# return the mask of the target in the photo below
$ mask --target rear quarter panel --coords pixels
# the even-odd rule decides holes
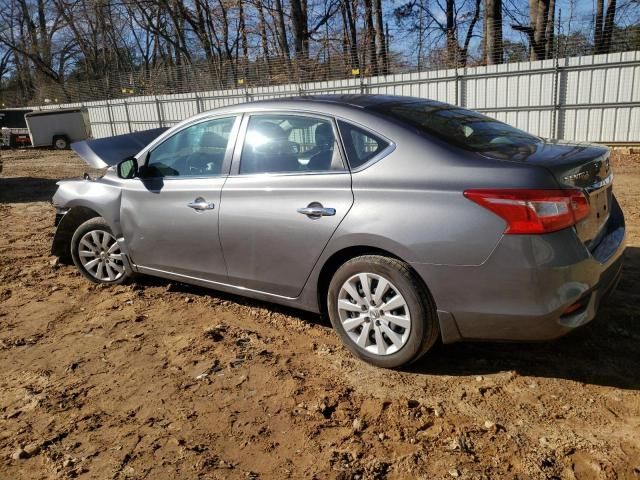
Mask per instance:
[[[437,141],[430,140],[389,122],[382,133],[397,145],[393,152],[364,170],[352,174],[352,182],[355,201],[353,207],[337,231],[329,248],[336,250],[352,245],[368,245],[388,250],[408,262],[459,265],[480,265],[488,258],[502,236],[505,226],[504,221],[492,213],[467,199],[463,195],[464,190],[472,188],[555,188],[555,181],[545,169],[484,158],[472,152],[464,152]]]

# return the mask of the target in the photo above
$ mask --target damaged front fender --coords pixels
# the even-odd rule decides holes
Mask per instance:
[[[70,253],[71,239],[76,229],[83,223],[91,218],[100,216],[109,224],[115,235],[121,235],[120,220],[120,212],[121,190],[119,186],[112,183],[105,177],[99,181],[80,180],[74,181],[60,181],[58,189],[54,195],[52,202],[56,209],[56,223],[57,227],[53,240],[51,253],[59,257],[63,261],[70,261]]]

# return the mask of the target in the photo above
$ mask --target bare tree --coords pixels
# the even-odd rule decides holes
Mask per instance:
[[[358,53],[357,29],[353,12],[353,8],[350,0],[343,0],[341,3],[341,9],[345,33],[344,34],[348,41],[351,63],[351,68],[359,70],[360,68],[360,63]]]
[[[291,10],[291,16],[290,14],[293,29],[294,43],[296,55],[305,59],[308,55],[309,49],[309,32],[308,27],[307,4],[306,0],[290,0]]]
[[[384,23],[383,19],[384,15],[381,0],[374,0],[374,15],[376,23],[377,47],[377,53],[379,65],[379,73],[386,74],[389,68],[387,50],[387,39],[385,34]]]
[[[373,11],[372,0],[363,0],[365,12],[365,34],[367,49],[367,51],[370,61],[371,70],[373,74],[379,74],[376,46],[376,31],[373,20]]]
[[[284,9],[283,11],[281,0],[275,0],[275,7],[277,19],[278,31],[278,42],[280,47],[281,53],[286,59],[290,59],[290,53],[288,45],[284,15]]]
[[[444,38],[445,47],[441,49],[431,48],[432,54],[437,53],[438,58],[437,62],[442,63],[449,67],[466,66],[468,61],[471,42],[480,17],[481,9],[481,0],[473,0],[469,2],[462,0],[457,3],[453,0],[436,1],[436,6],[444,15],[444,23],[441,16],[430,7],[428,2],[414,0],[395,9],[395,15],[400,21],[409,19],[413,21],[417,19],[419,32],[425,31],[428,38],[431,38],[433,43],[439,43]],[[444,55],[440,60],[440,53]]]
[[[477,23],[480,17],[481,4],[481,0],[475,0],[475,5],[473,10],[470,16],[470,22],[466,32],[464,40],[462,45],[459,49],[458,60],[458,66],[466,66],[468,62],[469,49],[472,38],[474,34],[474,30]]]
[[[594,36],[594,53],[597,54],[609,53],[611,48],[611,43],[617,4],[616,0],[609,0],[605,12],[604,4],[604,0],[596,0],[596,8],[594,25],[595,29]]]
[[[392,68],[413,68],[409,57],[417,58],[417,67],[460,67],[476,64],[492,64],[521,59],[525,52],[534,60],[552,57],[555,46],[555,0],[404,0],[398,4],[376,0],[0,0],[0,72],[4,88],[12,88],[12,98],[23,98],[27,101],[40,101],[46,96],[68,98],[68,82],[75,82],[71,95],[77,100],[133,93],[128,86],[141,94],[183,92],[201,89],[238,87],[240,78],[249,85],[288,81],[292,74],[299,80],[325,80],[358,72],[362,75],[385,74]],[[614,41],[623,37],[625,45],[634,46],[632,31],[615,24],[616,17],[626,17],[627,5],[636,5],[638,0],[595,0],[593,45],[586,29],[564,32],[558,43],[562,52],[610,52]],[[526,39],[503,38],[503,18],[507,18]],[[399,27],[393,37],[398,43],[392,56],[387,21],[391,10]],[[567,49],[568,38],[579,40],[579,49]],[[481,41],[476,41],[481,26],[484,32]]]
[[[503,59],[502,16],[502,0],[484,0],[484,60],[487,65],[502,63]]]
[[[512,29],[524,32],[528,36],[530,44],[530,58],[532,61],[545,59],[552,57],[554,36],[555,10],[555,0],[529,0],[529,25],[512,24]]]

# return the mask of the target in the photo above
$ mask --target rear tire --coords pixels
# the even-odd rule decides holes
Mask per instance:
[[[383,368],[397,368],[415,362],[436,343],[439,333],[436,309],[433,299],[420,280],[407,264],[397,259],[376,255],[363,255],[345,262],[334,274],[328,289],[327,303],[330,320],[338,335],[349,350],[364,361]]]
[[[71,255],[74,263],[82,275],[95,283],[121,284],[132,275],[127,270],[122,257],[123,253],[110,227],[102,217],[94,217],[81,224],[73,234],[71,242]]]

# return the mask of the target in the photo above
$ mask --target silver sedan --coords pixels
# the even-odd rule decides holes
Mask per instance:
[[[358,95],[305,97],[250,103],[206,112],[168,128],[73,144],[74,150],[94,167],[109,166],[104,177],[62,182],[52,201],[59,211],[52,253],[76,265],[83,275],[93,282],[121,283],[134,274],[152,275],[326,314],[346,346],[359,357],[381,367],[398,367],[419,359],[440,338],[445,344],[462,340],[542,340],[556,338],[592,320],[603,299],[620,277],[625,231],[623,215],[614,197],[607,147],[544,140],[477,113],[454,106],[419,98]]]

